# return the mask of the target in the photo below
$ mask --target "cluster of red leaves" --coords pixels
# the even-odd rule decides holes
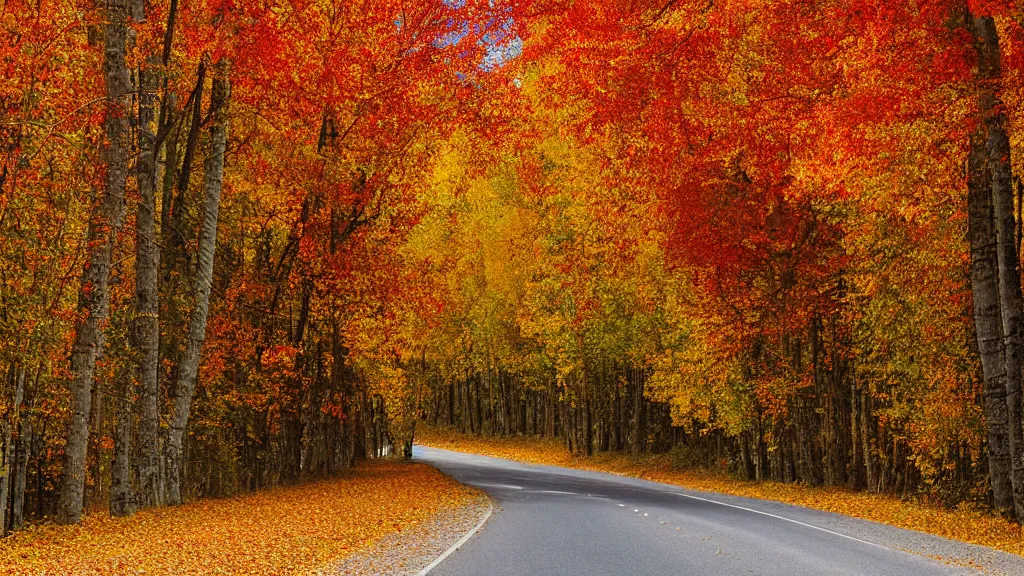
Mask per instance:
[[[571,455],[561,442],[532,437],[494,438],[464,435],[456,431],[425,428],[417,434],[417,442],[426,446],[485,455],[529,463],[560,466],[631,476],[680,486],[695,490],[783,502],[836,513],[936,535],[946,538],[989,547],[1024,557],[1024,537],[1021,526],[985,511],[966,506],[951,510],[925,503],[898,499],[889,495],[849,491],[841,488],[819,488],[793,483],[743,481],[727,475],[703,470],[681,470],[674,466],[670,455],[650,455],[637,458],[621,454],[604,453],[588,458]]]
[[[178,507],[145,510],[128,519],[114,519],[105,514],[89,515],[82,526],[36,526],[0,542],[0,566],[4,575],[209,574],[314,574],[389,534],[413,527],[443,509],[463,505],[476,493],[425,465],[377,461],[364,464],[342,478],[220,500],[205,500]]]

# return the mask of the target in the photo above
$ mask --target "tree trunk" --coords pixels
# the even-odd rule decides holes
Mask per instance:
[[[859,421],[860,417],[859,412],[860,395],[858,394],[856,374],[855,372],[851,378],[850,397],[851,412],[850,427],[851,457],[849,479],[849,488],[852,490],[861,490],[863,486],[861,481],[863,477],[862,472],[864,465],[862,446],[859,436]]]
[[[447,390],[447,426],[454,426],[454,415],[455,393],[455,386],[453,382],[449,382]]]
[[[620,389],[617,371],[613,371],[613,378],[612,385],[614,390],[614,394],[612,410],[613,415],[611,447],[615,451],[620,451],[622,447],[621,434],[622,436],[622,421],[621,398]]]
[[[548,397],[545,426],[547,436],[553,438],[556,436],[555,422],[557,402],[557,397],[554,378],[553,377],[548,380]]]
[[[12,502],[11,523],[11,528],[15,530],[22,528],[24,523],[25,493],[27,482],[29,453],[31,449],[33,437],[31,416],[25,410],[19,410],[19,417],[20,429],[18,434],[17,455]],[[33,406],[38,393],[38,385],[41,369],[41,365],[35,376],[33,390]]]
[[[645,449],[645,428],[643,415],[644,401],[644,389],[643,375],[641,371],[630,367],[633,383],[634,398],[633,407],[633,430],[631,452],[634,456],[639,456]]]
[[[18,438],[16,466],[14,477],[10,529],[17,530],[23,527],[24,523],[25,493],[27,484],[28,466],[28,460],[32,437],[31,419],[22,413],[22,424]]]
[[[72,405],[60,489],[58,521],[65,524],[80,523],[83,510],[88,427],[96,360],[104,329],[103,324],[109,298],[108,282],[114,245],[125,211],[125,189],[130,153],[130,128],[128,118],[132,89],[129,69],[124,58],[130,42],[129,9],[127,0],[112,0],[106,3],[104,38],[104,76],[107,100],[107,108],[103,125],[106,138],[102,153],[106,166],[106,177],[101,197],[91,206],[88,227],[88,259],[81,278],[78,302],[78,311],[71,354],[71,384]]]
[[[564,438],[567,449],[571,454],[576,454],[576,434],[575,415],[576,409],[568,399],[568,390],[566,390],[566,399],[559,402],[558,408],[560,432]]]
[[[196,88],[192,97],[192,115],[182,157],[181,169],[174,183],[177,189],[170,199],[169,223],[162,231],[164,235],[164,248],[166,252],[164,259],[164,271],[166,278],[170,279],[172,272],[178,267],[180,260],[187,256],[185,249],[184,224],[185,200],[191,181],[193,163],[203,122],[202,108],[203,96],[207,68],[205,59],[198,65]]]
[[[1004,344],[997,279],[996,235],[993,219],[992,197],[990,193],[987,155],[984,145],[983,126],[971,138],[968,171],[968,232],[972,264],[971,277],[976,335],[984,382],[984,409],[988,426],[988,451],[990,478],[995,508],[1005,513],[1013,508],[1005,378],[1005,365],[1003,361]],[[869,453],[865,450],[865,460],[868,465],[869,489],[874,489]]]
[[[489,363],[487,371],[488,408],[489,435],[493,436],[495,435],[495,410],[494,387],[494,379],[493,368]]]
[[[588,457],[593,456],[593,431],[592,412],[590,388],[589,378],[585,368],[583,374],[584,405],[583,432],[584,454]]]
[[[121,517],[130,515],[134,512],[135,498],[130,479],[130,467],[129,458],[131,447],[131,401],[129,397],[131,392],[130,378],[123,374],[121,384],[117,392],[115,429],[114,438],[114,455],[111,471],[111,490],[109,506],[110,514],[115,517]]]
[[[211,106],[210,150],[205,163],[204,199],[204,214],[200,235],[194,309],[191,315],[186,346],[179,368],[179,375],[174,397],[174,401],[167,446],[168,471],[167,502],[173,505],[182,503],[183,448],[185,433],[197,376],[202,348],[205,338],[210,293],[212,287],[214,259],[216,246],[218,217],[223,179],[230,93],[230,62],[223,59],[217,66],[212,85]]]
[[[1017,248],[1012,169],[1005,107],[1001,100],[1001,57],[998,34],[992,17],[974,18],[974,37],[978,60],[978,107],[987,135],[985,142],[994,215],[1000,304],[1004,344],[1005,381],[1013,495],[1017,518],[1024,518],[1024,429],[1022,425],[1021,380],[1022,343],[1021,334],[1022,299]]]
[[[482,435],[482,427],[483,423],[481,395],[481,384],[482,374],[478,373],[473,377],[475,392],[475,398],[474,413],[476,429],[476,435]]]
[[[503,380],[500,397],[501,407],[502,435],[506,437],[512,434],[512,392],[514,385],[514,378],[513,374],[507,374]]]
[[[140,70],[139,75],[141,84],[138,177],[140,199],[136,222],[136,295],[133,333],[136,352],[140,407],[138,481],[139,487],[138,502],[143,506],[155,506],[161,503],[158,479],[160,451],[159,446],[160,417],[158,404],[159,386],[159,310],[158,277],[160,250],[155,240],[156,228],[156,136],[153,131],[156,82],[156,73],[149,70]],[[149,66],[154,67],[156,63],[151,60]]]
[[[21,366],[12,370],[15,381],[15,388],[14,401],[9,412],[9,417],[4,428],[2,443],[3,451],[0,455],[0,493],[0,537],[6,534],[8,528],[11,524],[13,510],[8,511],[8,503],[10,499],[10,491],[12,483],[12,476],[15,470],[13,463],[15,453],[12,435],[18,422],[24,391],[25,371]]]

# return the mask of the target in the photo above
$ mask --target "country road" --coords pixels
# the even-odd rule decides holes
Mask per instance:
[[[993,574],[1024,574],[1024,563],[1020,558],[927,535],[819,511],[779,503],[684,490],[678,487],[606,474],[535,465],[417,446],[413,457],[434,466],[458,480],[485,490],[497,503],[495,513],[476,535],[429,573],[433,576],[530,576],[669,575],[706,576],[753,575],[819,576],[823,575],[934,576],[980,573],[962,566],[968,561],[981,563]],[[930,559],[937,555],[947,559],[945,563]]]

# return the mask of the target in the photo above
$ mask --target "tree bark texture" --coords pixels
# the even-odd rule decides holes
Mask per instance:
[[[968,166],[968,233],[972,263],[971,276],[976,334],[984,382],[984,409],[988,426],[988,449],[990,480],[996,509],[1006,512],[1013,508],[1006,395],[1006,375],[1003,354],[1004,341],[1003,337],[997,271],[996,236],[989,182],[988,159],[984,144],[984,129],[980,128],[972,137]],[[869,471],[869,490],[874,479]]]
[[[999,289],[1002,328],[1003,332],[1007,415],[1011,461],[1011,478],[1015,511],[1018,518],[1024,518],[1024,428],[1022,424],[1021,385],[1021,365],[1024,348],[1021,334],[1022,300],[1019,265],[1016,238],[1013,181],[1006,112],[1000,96],[1002,85],[1000,45],[995,23],[991,17],[974,18],[974,35],[978,61],[977,74],[979,110],[987,136],[984,145],[987,153],[989,176],[996,233]]]
[[[106,171],[104,187],[90,209],[88,228],[88,257],[81,279],[78,300],[78,311],[71,354],[71,417],[68,429],[58,508],[58,521],[65,524],[80,523],[83,510],[89,421],[97,355],[102,344],[105,318],[109,296],[108,283],[114,245],[125,213],[125,186],[129,168],[130,127],[128,118],[131,104],[132,83],[125,57],[130,42],[129,5],[126,0],[113,0],[106,3],[104,34],[104,76],[107,100],[107,108],[103,124],[106,140],[102,150]]]
[[[210,294],[212,286],[219,209],[223,178],[228,122],[228,108],[230,96],[230,63],[225,60],[217,64],[213,80],[211,98],[211,110],[210,147],[205,163],[204,196],[204,213],[200,233],[194,308],[191,315],[185,349],[179,367],[179,375],[175,392],[167,446],[168,457],[167,486],[167,502],[173,505],[182,503],[182,484],[184,439],[205,336]]]

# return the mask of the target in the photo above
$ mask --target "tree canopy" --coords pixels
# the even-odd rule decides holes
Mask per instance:
[[[300,481],[411,448],[417,420],[482,434],[559,436],[572,451],[675,451],[683,462],[749,477],[928,496],[949,505],[972,500],[1024,517],[1024,425],[1021,420],[1020,158],[1024,15],[1013,2],[848,0],[279,0],[236,2],[10,0],[0,4],[0,359],[0,532],[46,514],[75,523],[89,506],[109,505],[112,513]]]

